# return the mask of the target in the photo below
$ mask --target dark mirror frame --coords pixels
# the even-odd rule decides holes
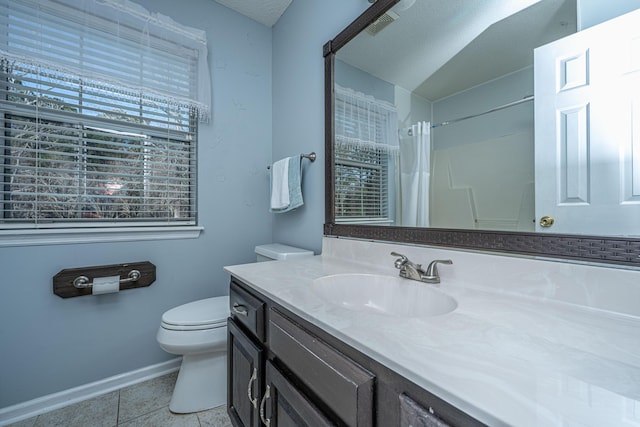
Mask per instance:
[[[550,258],[638,267],[640,263],[640,238],[594,236],[523,232],[490,231],[363,225],[337,224],[335,220],[334,153],[334,64],[336,52],[400,0],[378,0],[334,38],[325,44],[323,51],[325,67],[325,214],[324,235],[381,241],[496,252]]]

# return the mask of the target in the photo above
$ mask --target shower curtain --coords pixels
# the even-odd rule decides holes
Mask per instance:
[[[423,121],[411,126],[409,135],[403,135],[399,142],[400,153],[399,166],[399,202],[400,212],[397,218],[401,219],[401,226],[413,226],[424,227],[429,226],[430,157],[431,149],[431,142],[430,138],[431,128],[430,122]]]

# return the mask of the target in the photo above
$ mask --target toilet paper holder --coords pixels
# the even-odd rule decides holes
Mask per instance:
[[[154,283],[156,279],[156,266],[152,263],[147,261],[146,261],[119,264],[103,265],[64,269],[58,272],[53,278],[53,293],[62,298],[69,298],[94,294],[93,284],[98,278],[103,279],[109,277],[118,276],[119,280],[119,291],[147,287]]]
[[[83,289],[88,288],[93,286],[90,280],[87,276],[77,276],[73,282],[73,286],[78,289]],[[134,269],[128,273],[128,277],[124,279],[120,279],[120,284],[122,284],[139,281],[141,275],[140,271]]]

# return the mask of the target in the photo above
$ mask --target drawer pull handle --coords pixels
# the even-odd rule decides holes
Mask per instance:
[[[240,315],[244,316],[248,316],[248,312],[245,306],[243,305],[241,305],[236,302],[236,303],[233,304],[232,309],[234,313]]]
[[[270,427],[270,420],[269,418],[265,418],[265,408],[266,400],[270,398],[270,387],[271,386],[267,385],[264,396],[263,397],[260,406],[260,417],[263,423],[266,427]]]
[[[253,372],[248,384],[248,392],[247,390],[249,400],[252,405],[253,405],[254,409],[257,409],[257,398],[253,398],[252,395],[252,387],[253,383],[257,378],[257,368],[254,368]]]

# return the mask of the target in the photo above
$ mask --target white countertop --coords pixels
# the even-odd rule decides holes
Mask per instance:
[[[231,266],[225,270],[283,306],[490,426],[640,426],[640,272],[416,247],[324,238],[323,256]],[[451,313],[427,318],[410,318],[350,310],[326,302],[310,288],[314,279],[332,274],[367,273],[396,276],[391,249],[406,254],[417,263],[445,257],[453,259],[454,265],[440,267],[442,282],[439,286],[407,281],[419,286],[434,286],[457,299],[458,307]]]

